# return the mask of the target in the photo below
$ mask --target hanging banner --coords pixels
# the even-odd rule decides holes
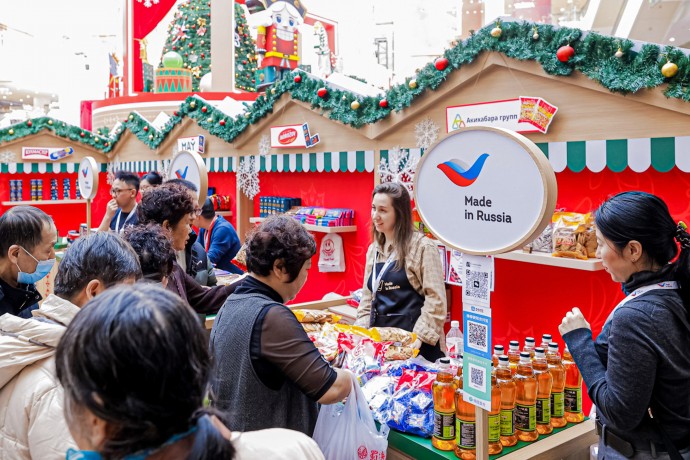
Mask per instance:
[[[308,123],[303,124],[287,125],[270,128],[271,136],[271,148],[278,148],[312,147],[316,145],[321,141],[318,133],[311,135],[309,128]]]
[[[187,137],[177,139],[177,145],[178,151],[187,151],[196,153],[201,154],[205,154],[205,138],[202,134],[197,136]]]
[[[57,148],[31,147],[22,147],[22,160],[47,160],[56,161],[73,154],[75,150],[71,147]]]
[[[447,107],[447,132],[451,132],[461,128],[479,126],[487,126],[507,129],[521,133],[546,133],[551,122],[557,112],[558,108],[540,97],[521,96],[514,99],[485,102]]]

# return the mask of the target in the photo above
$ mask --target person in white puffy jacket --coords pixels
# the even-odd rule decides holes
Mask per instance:
[[[78,239],[67,251],[59,266],[55,282],[55,293],[46,298],[39,309],[33,311],[33,318],[27,319],[7,314],[0,316],[0,459],[64,459],[67,450],[75,445],[63,415],[63,391],[55,375],[54,353],[66,328],[86,302],[112,285],[120,283],[132,283],[142,276],[137,255],[130,246],[116,235],[108,232],[103,232]]]

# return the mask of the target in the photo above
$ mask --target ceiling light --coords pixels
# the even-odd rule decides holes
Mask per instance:
[[[19,102],[23,102],[23,98],[22,100],[20,97]]]
[[[674,37],[670,37],[669,40],[669,42],[675,42],[675,38]]]

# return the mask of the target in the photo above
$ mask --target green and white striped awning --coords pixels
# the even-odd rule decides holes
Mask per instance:
[[[149,161],[134,161],[122,162],[116,161],[112,163],[114,171],[122,170],[127,171],[140,173],[144,173],[152,171],[157,171],[161,172],[166,170],[170,163],[170,160],[153,160]]]
[[[33,163],[0,163],[0,172],[13,174],[16,173],[69,173],[78,173],[79,163],[60,163],[38,162]],[[100,163],[100,172],[107,172],[107,163]]]
[[[668,172],[675,167],[684,172],[690,172],[690,135],[681,137],[647,138],[630,139],[540,143],[537,144],[549,159],[555,172],[562,172],[567,168],[574,172],[580,172],[586,169],[593,172],[600,172],[607,168],[614,172],[621,172],[628,168],[635,172],[642,173],[651,167],[655,170],[661,172]]]

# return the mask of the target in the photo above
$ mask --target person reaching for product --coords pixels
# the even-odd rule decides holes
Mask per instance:
[[[443,270],[436,245],[422,234],[414,231],[409,193],[403,185],[396,183],[384,183],[374,187],[372,203],[372,232],[373,242],[367,251],[362,296],[357,312],[356,325],[364,327],[397,327],[417,334],[418,339],[414,346],[419,349],[422,356],[432,362],[445,355],[445,341],[443,329],[447,308]]]
[[[607,199],[595,213],[597,255],[613,281],[621,283],[626,296],[611,312],[596,340],[592,342],[592,330],[580,310],[576,308],[566,314],[559,328],[588,388],[588,394],[597,408],[597,428],[600,434],[599,458],[614,459],[631,458],[690,459],[690,325],[688,309],[690,298],[690,235],[682,222],[676,224],[664,202],[656,196],[642,192],[624,192]]]
[[[283,304],[295,298],[305,283],[316,249],[314,238],[293,218],[279,215],[270,217],[251,233],[246,242],[246,259],[249,276],[228,299],[216,317],[211,333],[210,347],[216,367],[216,379],[213,384],[213,405],[227,414],[232,427],[244,431],[275,427],[293,429],[312,436],[318,415],[318,404],[335,404],[350,394],[352,381],[348,371],[332,368],[311,341],[293,313]]]
[[[160,287],[147,284],[138,284],[131,287],[117,287],[109,290],[89,302],[70,324],[60,341],[55,358],[57,376],[64,389],[65,417],[78,448],[67,451],[67,460],[88,459],[222,459],[226,460],[287,459],[323,460],[323,456],[314,441],[300,433],[276,429],[247,433],[231,432],[218,413],[205,407],[211,369],[206,339],[194,313],[180,298]]]

